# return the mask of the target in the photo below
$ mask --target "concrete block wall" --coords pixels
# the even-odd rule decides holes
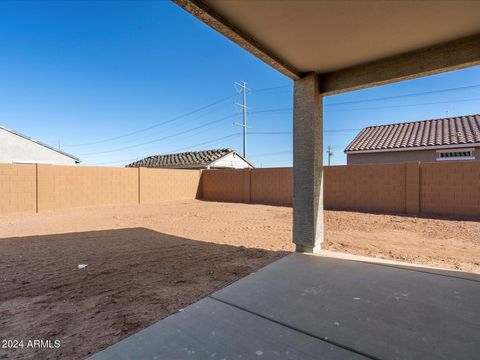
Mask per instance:
[[[251,193],[250,202],[255,203],[278,205],[287,206],[292,206],[293,178],[293,173],[292,168],[265,168],[263,169],[253,169],[250,171],[251,183]]]
[[[34,164],[17,165],[7,164],[0,164],[0,214],[20,212],[36,212],[36,165]]]
[[[417,162],[405,163],[337,166],[324,167],[324,205],[326,209],[360,211],[386,213],[426,213],[442,215],[480,216],[480,161],[470,161],[454,162],[421,163]],[[270,169],[234,170],[206,170],[202,172],[204,199],[217,201],[255,203],[292,206],[292,168]]]
[[[326,209],[356,210],[380,212],[405,212],[405,175],[406,171],[403,163],[394,165],[344,166],[324,167],[324,201]],[[231,202],[257,203],[288,206],[292,206],[293,174],[292,168],[266,168],[268,169],[237,170],[203,170],[203,198],[207,200]],[[250,197],[245,189],[249,186],[244,184],[249,184]]]
[[[378,212],[403,213],[405,210],[405,164],[383,164],[381,165],[362,165],[340,166],[332,166],[324,168],[324,205],[326,209]]]
[[[411,162],[409,163],[405,163],[405,212],[411,214],[420,213],[420,162]]]
[[[138,169],[130,168],[86,167],[74,166],[59,166],[38,164],[38,211],[104,205],[127,204],[138,204]]]
[[[139,168],[140,189],[140,203],[156,203],[166,201],[201,198],[201,193],[200,180],[201,174],[201,170],[181,170],[159,169]]]
[[[421,211],[425,213],[431,213],[449,215],[457,215],[480,216],[480,161],[470,161],[456,162],[428,163],[422,164],[420,169],[420,195]]]
[[[64,166],[37,164],[0,164],[0,214],[23,212],[33,212],[82,207],[147,203],[155,203],[172,200],[194,199],[201,197],[201,170],[182,170],[96,167]]]
[[[293,173],[292,168],[267,168],[263,169],[236,169],[202,170],[202,192],[203,198],[210,201],[229,202],[256,203],[288,206],[292,206],[293,180]]]
[[[206,170],[202,171],[202,188],[203,198],[211,201],[228,202],[239,202],[250,203],[250,169],[244,169],[233,170],[227,169],[219,169],[217,170]]]
[[[225,170],[180,170],[61,166],[36,164],[0,164],[0,214],[19,212],[29,212],[91,206],[146,203],[199,198],[216,201],[270,204],[292,206],[292,168]],[[425,213],[448,215],[480,216],[480,161],[334,166],[324,168],[324,201],[326,209],[395,213]]]

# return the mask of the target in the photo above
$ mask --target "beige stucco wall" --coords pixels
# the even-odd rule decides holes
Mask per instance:
[[[421,151],[402,151],[390,152],[368,153],[351,154],[347,154],[347,165],[365,164],[388,163],[392,163],[411,162],[415,161],[426,162],[436,162],[437,156],[436,150],[425,150]]]
[[[429,150],[403,151],[382,152],[374,153],[369,153],[347,154],[347,165],[364,164],[387,163],[416,162],[414,161],[427,162],[438,162],[437,157],[437,149],[431,149]],[[476,160],[480,160],[480,147],[473,151],[473,156]]]

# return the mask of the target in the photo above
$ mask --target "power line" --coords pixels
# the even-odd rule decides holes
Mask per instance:
[[[169,154],[187,150],[198,146],[202,146],[208,144],[213,143],[237,136],[242,134],[240,133],[233,133],[228,135],[213,139],[203,142],[188,146],[165,152],[164,154]],[[288,151],[283,151],[277,152],[265,153],[255,154],[248,157],[252,158],[256,158],[265,156],[286,155],[292,155],[292,150]],[[123,163],[136,161],[140,158],[138,157],[134,158],[126,159],[122,160],[118,160],[107,162],[94,163],[89,165],[103,165]],[[339,148],[343,148],[343,146],[330,146],[331,149]],[[270,160],[273,161],[278,161],[276,160]]]
[[[436,90],[407,94],[376,98],[359,100],[352,101],[342,102],[327,104],[324,106],[336,106],[350,104],[369,102],[378,101],[388,100],[400,98],[411,97],[423,95],[442,93],[447,92],[461,90],[471,89],[476,88],[480,88],[480,84],[468,86],[461,87],[451,88]]]
[[[191,123],[193,125],[202,122],[197,122],[197,120],[206,118],[206,120],[213,119],[218,117],[218,115],[212,113],[217,113],[223,108],[212,108],[196,116],[190,118],[186,121],[180,123],[173,123],[166,125],[160,129],[156,129],[144,134],[140,134],[136,136],[132,136],[127,139],[120,139],[116,141],[110,142],[109,144],[99,145],[98,146],[103,146],[99,150],[100,150],[105,146],[126,146],[139,143],[143,141],[147,141],[156,138],[158,138],[159,134],[164,134],[166,135],[183,128],[183,125]],[[97,147],[97,146],[92,146],[90,148],[93,151],[97,150]],[[208,128],[205,130],[210,131]]]
[[[288,135],[292,134],[292,131],[276,131],[278,132],[270,131],[271,132],[266,131],[260,132],[261,131],[257,132],[250,132],[251,135]]]
[[[262,92],[274,90],[286,88],[292,88],[292,85],[279,85],[281,86],[277,86],[265,88],[256,89],[254,92]]]
[[[334,133],[349,132],[358,131],[362,129],[360,128],[348,128],[346,129],[338,129],[324,130],[324,133]]]
[[[116,161],[104,162],[89,164],[92,166],[102,165],[115,164],[124,163],[129,162],[127,163],[133,162],[137,160],[138,160],[138,156],[137,158],[128,159]]]
[[[88,143],[72,145],[63,145],[66,146],[80,146],[98,144],[119,139],[149,130],[191,115],[195,113],[206,109],[229,99],[236,95],[234,94],[216,101],[212,103],[191,111],[187,113],[157,124],[122,135]],[[469,86],[445,89],[393,96],[330,104],[324,106],[335,106],[348,104],[368,102],[386,100],[438,93],[477,88],[480,87],[480,85]],[[114,152],[145,145],[187,133],[210,125],[236,115],[234,114],[229,116],[174,134],[165,137],[134,145],[106,151],[80,155],[81,156],[91,155]],[[478,98],[464,99],[458,100],[423,103],[364,108],[348,109],[339,109],[333,111],[347,111],[405,107],[427,105],[472,101],[480,100]],[[251,113],[266,113],[291,111],[293,108],[281,108],[279,109],[269,109],[256,111]],[[293,132],[249,132],[253,135],[287,135]],[[265,92],[288,87],[289,85],[274,87],[255,90],[257,92]],[[335,129],[323,131],[329,133],[353,131],[357,131],[361,129]],[[206,142],[194,145],[186,148],[198,146],[212,142],[211,140]],[[233,134],[226,137],[213,140],[217,141],[239,134]]]
[[[238,114],[234,114],[227,117],[220,119],[214,121],[191,129],[186,130],[180,133],[173,134],[162,138],[143,143],[117,149],[110,150],[106,151],[87,154],[79,154],[79,156],[84,156],[100,154],[105,153],[118,151],[140,146],[148,144],[159,141],[186,133],[215,123],[229,118]],[[286,131],[270,132],[264,131],[266,132],[251,132],[248,134],[255,135],[291,135],[293,131]],[[358,131],[362,129],[336,129],[334,130],[324,130],[324,133],[335,132],[333,133],[339,132],[343,132]],[[232,137],[234,135],[240,135],[243,133],[235,133],[228,136],[228,137]],[[199,144],[186,147],[187,148],[196,147],[194,146],[205,144],[203,143]],[[261,156],[257,154],[253,156]]]
[[[293,85],[284,85],[280,86],[277,86],[273,87],[256,89],[256,90],[250,92],[253,94],[261,93],[270,92],[281,89],[290,88],[291,90],[292,86]]]
[[[103,139],[91,142],[76,144],[63,145],[70,147],[82,146],[93,145],[111,141],[134,135],[138,133],[144,132],[163,125],[186,117],[226,101],[236,96],[236,94],[233,94],[226,97],[220,99],[204,106],[198,108],[184,114],[175,117],[166,121],[162,122],[121,135],[113,137]],[[281,86],[271,87],[258,89],[254,92],[263,92],[290,87],[290,85],[283,85]]]
[[[114,149],[96,152],[88,153],[78,154],[78,156],[88,156],[115,152],[125,150],[142,146],[146,145],[171,138],[177,136],[185,134],[198,129],[206,127],[233,117],[238,116],[238,114],[232,114],[221,118],[201,125],[179,132],[166,136],[148,141],[140,143],[122,147]],[[263,113],[270,112],[274,112],[279,109],[270,109],[268,110],[260,111]],[[251,113],[257,113],[257,111]]]
[[[257,132],[251,132],[248,134],[255,135],[289,135],[293,133],[292,131],[259,131]],[[350,132],[359,131],[362,129],[360,128],[350,128],[346,129],[337,129],[325,130],[322,132],[327,133],[335,133]]]
[[[267,95],[285,94],[290,94],[293,92],[290,90],[273,90],[275,91],[271,91],[258,93],[257,92],[249,93],[248,94],[255,97]]]
[[[476,84],[478,85],[473,85],[461,87],[449,88],[444,89],[419,92],[408,94],[396,95],[392,96],[358,100],[325,104],[326,107],[333,106],[338,106],[342,105],[359,103],[379,101],[410,97],[433,94],[448,92],[462,90],[466,90],[471,89],[480,88],[480,84]],[[281,86],[277,87],[271,88],[266,88],[265,90],[275,89],[282,88],[290,86]],[[292,108],[285,108],[284,111],[292,110]],[[264,89],[260,89],[253,93],[263,90]]]
[[[180,119],[184,118],[201,111],[233,98],[237,94],[233,94],[196,109],[163,122],[120,135],[91,142],[76,144],[64,144],[63,147],[72,147],[94,145],[120,139],[156,128]],[[475,85],[460,87],[414,93],[392,96],[344,102],[325,104],[325,107],[338,106],[349,104],[361,103],[395,99],[409,97],[447,92],[470,89],[479,88],[480,85]],[[479,99],[469,99],[467,100],[451,101],[403,105],[402,106],[415,106],[455,102],[472,101]],[[291,85],[283,85],[281,86],[258,89],[254,93],[266,92],[279,89],[291,87]],[[284,109],[277,109],[276,112],[291,111],[293,108],[286,108]],[[375,108],[350,109],[353,111],[356,110],[362,110],[377,109]],[[265,111],[257,111],[257,113],[270,112],[269,109]],[[387,106],[381,108],[400,107],[400,106]],[[348,111],[343,109],[338,111]]]
[[[239,114],[233,114],[226,116],[199,126],[192,128],[173,134],[156,139],[141,143],[124,147],[103,151],[83,154],[79,154],[79,156],[86,156],[93,155],[102,154],[120,151],[146,145],[167,139],[173,137],[185,134],[186,133],[220,122],[238,115]]]
[[[190,149],[194,147],[201,146],[208,144],[213,143],[226,139],[236,136],[240,135],[242,134],[237,132],[232,134],[214,139],[200,143],[193,145],[177,149],[169,152],[170,153],[174,153]]]
[[[475,84],[477,85],[473,85],[461,87],[450,88],[435,90],[420,92],[413,93],[409,94],[395,95],[394,96],[382,97],[367,99],[358,100],[325,104],[326,107],[331,106],[338,106],[342,105],[359,103],[379,101],[395,99],[400,98],[412,97],[433,94],[462,90],[466,90],[471,89],[480,88],[480,84]],[[286,86],[282,86],[257,90],[252,93],[264,91],[268,91],[272,89],[279,89],[289,87],[287,84]],[[285,110],[292,110],[290,108]]]
[[[465,99],[446,101],[433,102],[421,103],[412,104],[396,105],[382,106],[374,107],[354,108],[346,109],[342,109],[328,110],[332,112],[351,111],[372,110],[380,109],[397,108],[398,108],[427,105],[434,105],[450,103],[476,101],[480,100],[480,98],[471,98],[469,99]]]
[[[190,149],[194,147],[201,146],[206,144],[213,143],[226,139],[236,136],[241,135],[241,133],[234,133],[229,135],[210,140],[200,143],[181,148],[166,152],[165,154],[169,154],[178,152]],[[119,163],[135,161],[139,158],[137,157],[138,158],[127,159],[115,161],[108,162],[104,162],[91,164],[92,165],[101,165]]]
[[[292,108],[277,108],[279,109],[274,109],[258,110],[251,113],[263,113],[280,112],[284,112],[291,111],[294,109]]]
[[[232,98],[237,94],[234,94],[220,99],[214,102],[209,104],[193,110],[184,114],[177,116],[166,121],[155,124],[141,129],[137,130],[121,135],[92,142],[84,143],[81,144],[63,145],[72,147],[77,146],[82,146],[93,145],[107,142],[120,139],[156,128],[164,125],[181,119],[216,105]]]
[[[332,110],[335,111],[345,111],[368,110],[392,108],[398,108],[415,106],[440,104],[449,103],[463,102],[476,101],[480,100],[480,98],[469,98],[471,99],[466,99],[447,101],[434,102],[422,103],[399,105],[394,105],[378,107],[358,108],[348,109],[344,109]],[[130,148],[140,146],[162,140],[171,137],[181,135],[187,132],[206,126],[210,125],[215,122],[212,122],[183,132],[159,139],[153,140],[148,142],[119,149],[102,152],[98,152],[97,154],[112,152]],[[281,108],[279,109],[269,109],[256,111],[252,112],[253,114],[264,113],[280,112],[289,111],[293,108]],[[291,130],[290,132],[250,132],[250,134],[255,135],[287,135],[292,134]],[[350,132],[362,130],[359,128],[353,128],[351,129],[342,129],[324,130],[324,133],[333,133]],[[464,88],[455,88],[453,89],[446,89],[440,91],[446,91],[462,89]],[[80,154],[80,156],[92,155],[90,154]],[[417,94],[411,94],[412,96]],[[477,86],[471,86],[474,87],[479,87]],[[469,87],[463,87],[466,88],[471,88]],[[378,98],[381,99],[386,99],[384,98]],[[375,99],[371,99],[372,101]],[[226,118],[220,119],[222,120]]]
[[[186,136],[182,136],[182,140],[188,139],[199,135],[200,134],[207,132],[211,132],[211,129],[207,127],[205,127],[200,130],[201,131],[196,131]],[[178,142],[178,139],[175,139],[175,140],[162,143],[162,146],[173,144]]]
[[[350,108],[344,109],[340,109],[328,110],[328,112],[353,111],[360,110],[368,110],[381,109],[396,108],[417,106],[428,105],[432,105],[450,103],[463,102],[476,101],[480,100],[480,98],[472,98],[468,99],[450,100],[435,102],[429,102],[412,104],[392,105],[383,106],[377,107]],[[278,112],[288,112],[293,110],[293,108],[280,108],[278,109],[274,109],[270,110],[270,109],[259,111],[255,111],[255,113]],[[326,104],[325,107],[326,107],[338,104]],[[366,100],[367,101],[374,101],[374,99]],[[347,104],[345,103],[337,103],[339,104]],[[378,99],[383,99],[382,97]]]

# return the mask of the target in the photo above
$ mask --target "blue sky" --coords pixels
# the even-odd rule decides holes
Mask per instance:
[[[249,116],[248,156],[258,166],[290,166],[292,155],[292,81],[271,68],[168,1],[128,2],[17,2],[0,2],[0,124],[62,149],[81,158],[84,165],[96,164],[121,166],[130,161],[154,154],[229,146],[241,152],[241,128],[233,124],[241,121],[240,109],[233,104],[241,99],[233,84],[244,79],[252,90],[248,96]],[[324,145],[333,147],[332,164],[345,164],[344,147],[351,141],[360,128],[371,125],[435,118],[453,115],[480,113],[480,66],[464,70],[325,98]],[[195,111],[210,104],[215,104],[202,110]],[[254,134],[263,132],[281,134]]]

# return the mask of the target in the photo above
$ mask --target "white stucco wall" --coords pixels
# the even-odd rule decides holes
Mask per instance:
[[[44,163],[60,165],[75,165],[75,160],[65,155],[41,145],[16,134],[10,132],[0,127],[0,163]]]
[[[251,167],[248,163],[239,156],[233,153],[230,153],[212,163],[209,168],[233,168],[240,169],[247,168]]]

